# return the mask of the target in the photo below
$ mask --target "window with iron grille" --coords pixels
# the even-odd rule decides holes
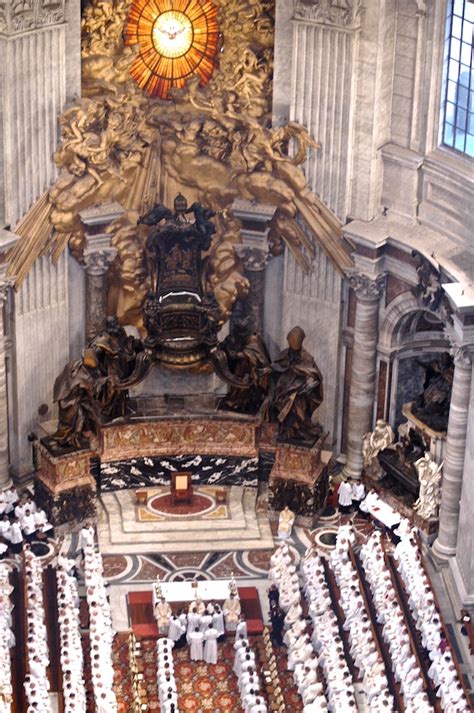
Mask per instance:
[[[443,94],[443,120],[441,141],[445,145],[474,158],[474,81],[473,58],[474,2],[470,0],[448,0],[448,11],[446,27],[446,45],[445,86]]]

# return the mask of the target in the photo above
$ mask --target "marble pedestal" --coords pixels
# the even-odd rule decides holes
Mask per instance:
[[[275,510],[281,510],[287,505],[297,516],[304,516],[312,518],[323,506],[327,495],[329,483],[329,475],[327,463],[322,460],[321,451],[324,444],[324,438],[320,438],[312,448],[289,444],[277,444],[275,461],[270,475],[269,484],[269,506]]]
[[[90,458],[94,454],[90,451],[78,451],[60,456],[53,456],[43,445],[39,445],[40,468],[35,477],[35,500],[39,506],[45,510],[49,519],[55,527],[69,522],[79,522],[95,517],[96,485],[90,471]]]

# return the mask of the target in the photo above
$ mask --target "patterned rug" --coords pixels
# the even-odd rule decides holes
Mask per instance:
[[[203,662],[191,663],[189,659],[189,648],[185,647],[174,652],[175,673],[178,692],[178,703],[180,711],[188,713],[204,713],[209,710],[218,713],[242,713],[236,677],[232,670],[234,657],[233,637],[219,644],[218,663],[214,665]],[[113,657],[115,670],[114,687],[118,702],[118,713],[132,713],[132,690],[128,654],[128,634],[122,633],[115,636]],[[142,640],[144,671],[144,679],[148,697],[149,711],[160,711],[156,679],[157,670],[156,651],[156,642],[152,640]],[[287,668],[286,648],[281,647],[275,649],[282,690],[288,710],[299,711],[303,709],[302,701],[295,688],[291,672]],[[90,696],[88,712],[94,710]]]

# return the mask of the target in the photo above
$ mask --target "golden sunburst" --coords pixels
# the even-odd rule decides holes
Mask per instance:
[[[130,10],[125,33],[125,41],[127,45],[139,45],[139,52],[131,66],[131,75],[141,88],[151,95],[166,99],[172,87],[182,87],[188,78],[194,75],[198,76],[203,85],[207,84],[211,77],[217,62],[220,35],[217,19],[217,7],[209,0],[133,0]]]

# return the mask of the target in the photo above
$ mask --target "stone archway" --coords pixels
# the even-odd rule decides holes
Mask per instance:
[[[434,355],[449,349],[449,340],[444,334],[444,323],[438,314],[425,309],[410,292],[405,292],[393,300],[386,311],[381,326],[378,345],[378,377],[377,416],[387,418],[394,428],[399,424],[401,416],[401,405],[423,389],[424,374],[423,367],[418,364],[417,360],[424,355]]]

